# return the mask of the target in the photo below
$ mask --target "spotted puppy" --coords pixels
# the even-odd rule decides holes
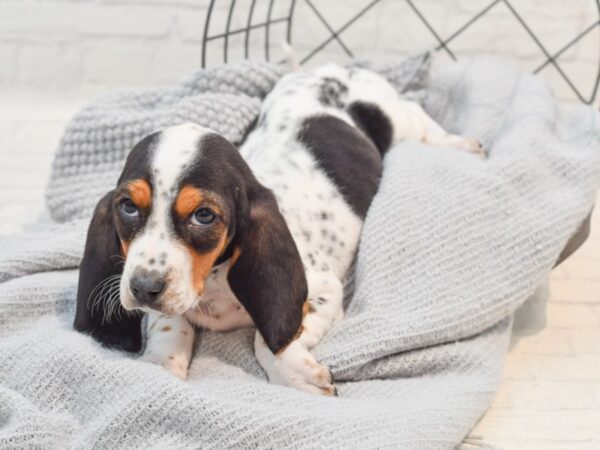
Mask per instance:
[[[148,135],[132,149],[116,188],[99,201],[90,226],[80,273],[75,328],[90,334],[108,346],[135,352],[141,350],[141,316],[132,311],[147,312],[147,340],[142,359],[158,364],[184,379],[191,359],[195,326],[220,331],[256,326],[255,352],[270,381],[318,394],[332,395],[336,392],[329,369],[317,362],[310,351],[342,315],[342,282],[354,256],[367,210],[376,192],[382,171],[382,156],[391,145],[406,139],[481,154],[478,142],[446,133],[416,104],[402,100],[388,82],[372,72],[330,65],[308,72],[295,72],[283,77],[264,101],[256,126],[239,149],[212,130],[188,123]]]

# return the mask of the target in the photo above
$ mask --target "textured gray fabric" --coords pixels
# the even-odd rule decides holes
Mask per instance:
[[[457,445],[488,406],[499,381],[513,312],[545,278],[565,244],[589,212],[600,181],[600,120],[590,108],[559,109],[543,82],[490,59],[446,66],[428,85],[423,98],[426,109],[450,130],[480,138],[491,155],[485,162],[464,153],[407,142],[392,149],[386,157],[382,185],[369,211],[347,300],[346,317],[316,348],[318,358],[333,369],[341,397],[323,398],[267,383],[252,353],[252,330],[203,334],[186,383],[176,379],[161,368],[134,360],[131,356],[101,348],[93,340],[71,330],[77,270],[51,270],[76,267],[83,247],[85,219],[43,231],[0,240],[0,447],[28,447],[169,448],[173,447],[368,448],[450,449]],[[67,219],[79,214],[74,210],[91,206],[61,190],[59,179],[83,183],[92,175],[82,175],[77,163],[107,149],[89,141],[86,152],[68,161],[65,148],[73,144],[63,140],[48,198],[56,218]],[[215,71],[220,78],[231,72],[267,73],[265,86],[277,78],[277,70],[263,65],[248,65]],[[230,97],[252,102],[263,93],[248,94],[240,87]],[[241,128],[225,125],[217,128],[231,138],[239,137]],[[112,183],[107,168],[95,189]],[[88,135],[103,125],[87,122]],[[122,97],[123,117],[128,115],[126,97]],[[74,123],[84,127],[80,114]]]

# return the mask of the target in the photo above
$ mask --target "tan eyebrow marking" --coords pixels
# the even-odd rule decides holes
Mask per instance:
[[[175,205],[175,211],[181,218],[185,218],[189,216],[200,204],[203,200],[204,197],[200,189],[194,187],[189,185],[185,185],[180,191],[176,200]]]
[[[181,188],[175,202],[174,209],[178,216],[185,219],[202,204],[204,204],[212,209],[219,215],[223,215],[223,209],[220,198],[211,192],[190,185],[186,185]]]
[[[127,189],[129,193],[131,199],[134,204],[139,208],[148,208],[151,203],[151,189],[147,181],[140,179],[135,180],[131,181],[127,184]]]

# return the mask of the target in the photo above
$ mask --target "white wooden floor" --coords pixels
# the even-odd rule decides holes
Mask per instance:
[[[507,359],[503,383],[491,408],[472,432],[470,441],[476,444],[480,439],[505,449],[600,449],[600,205],[593,218],[591,238],[572,258],[552,273],[550,286],[551,297],[547,307],[547,324],[541,331],[529,336],[516,336]],[[53,152],[57,145],[62,128],[72,114],[90,99],[3,92],[0,104],[0,233],[17,232],[43,214],[43,190],[46,184]]]

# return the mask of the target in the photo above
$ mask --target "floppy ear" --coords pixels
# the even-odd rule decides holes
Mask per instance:
[[[271,192],[265,189],[255,201],[251,201],[247,219],[242,226],[241,238],[236,249],[233,253],[228,279],[231,289],[249,313],[266,343],[273,353],[277,353],[292,341],[300,329],[303,316],[303,306],[307,298],[307,282],[302,262],[293,238]]]
[[[89,334],[106,346],[137,353],[141,347],[141,316],[129,313],[121,306],[118,296],[120,275],[123,269],[123,256],[112,213],[113,190],[101,199],[96,207],[88,232],[84,254],[80,267],[76,311],[74,325],[76,330]]]

